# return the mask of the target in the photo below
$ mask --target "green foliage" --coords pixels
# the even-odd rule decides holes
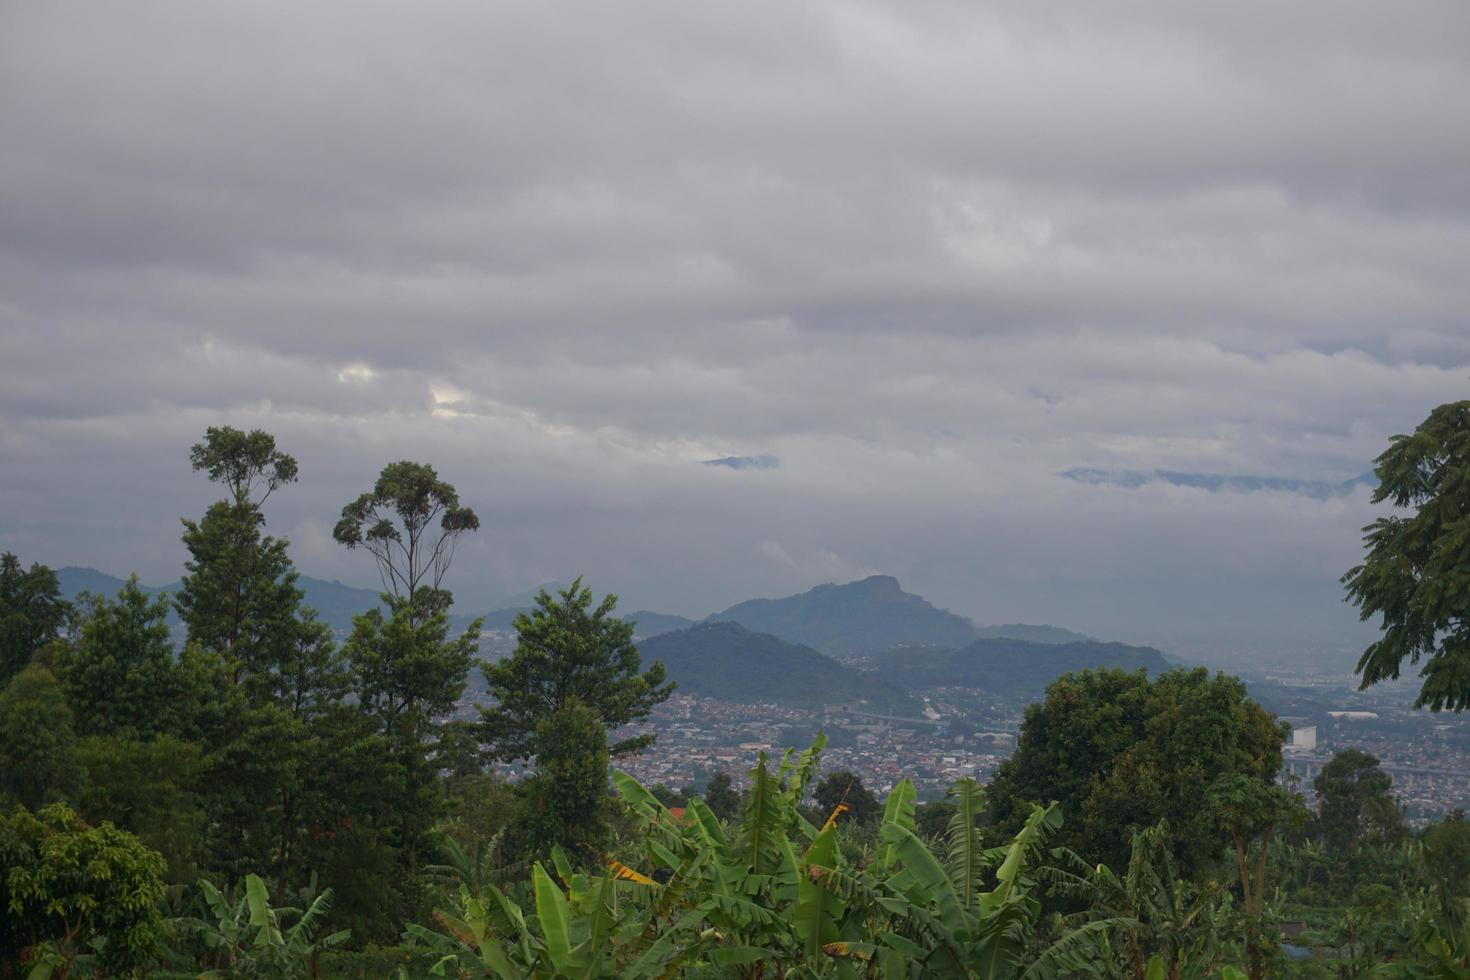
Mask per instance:
[[[1117,868],[1127,863],[1132,833],[1168,820],[1171,852],[1183,876],[1191,878],[1215,860],[1227,841],[1205,807],[1208,788],[1221,776],[1233,773],[1268,782],[1280,767],[1285,728],[1248,696],[1243,682],[1220,673],[1213,677],[1202,669],[1170,671],[1151,680],[1141,672],[1091,671],[1060,677],[1048,687],[1045,701],[1027,708],[1016,753],[1000,766],[989,788],[990,806],[1001,831],[1015,832],[1031,804],[1056,799],[1069,820],[1060,842],[1075,851]]]
[[[206,950],[211,969],[202,977],[243,977],[291,980],[317,975],[316,958],[323,951],[338,946],[349,938],[347,930],[320,935],[331,906],[330,888],[315,896],[305,908],[272,907],[267,887],[259,875],[247,875],[233,901],[207,880],[198,882],[209,913],[209,919],[185,918],[178,925],[196,937]]]
[[[140,587],[135,574],[113,600],[93,596],[79,606],[74,629],[75,641],[61,648],[56,668],[80,735],[121,735],[146,738],[165,731],[179,731],[187,724],[181,715],[185,702],[168,623],[169,601],[164,595],[152,600]]]
[[[521,853],[541,858],[547,855],[558,844],[579,864],[594,859],[607,844],[608,830],[603,812],[607,803],[608,753],[606,730],[595,712],[572,697],[558,710],[545,717],[536,731],[537,773],[526,782],[522,819],[518,823]]]
[[[1364,528],[1365,559],[1342,577],[1349,599],[1359,607],[1362,619],[1380,618],[1381,637],[1367,647],[1356,665],[1363,687],[1399,677],[1405,661],[1417,665],[1423,658],[1422,683],[1416,706],[1459,711],[1470,705],[1470,400],[1437,406],[1412,435],[1396,435],[1376,462],[1375,473],[1380,482],[1372,501],[1412,510],[1411,516],[1382,516]]]
[[[882,808],[874,795],[864,786],[860,777],[848,770],[838,770],[822,778],[814,787],[813,796],[817,806],[825,815],[834,814],[839,806],[843,807],[839,822],[867,825],[876,822],[882,813]]]
[[[1365,839],[1392,840],[1402,837],[1406,831],[1398,805],[1391,794],[1393,778],[1378,768],[1379,760],[1373,755],[1354,749],[1337,752],[1312,781],[1318,803],[1318,815],[1313,830],[1322,836],[1328,848],[1340,853],[1347,852]]]
[[[1089,974],[1138,980],[1205,976],[1211,974],[1224,956],[1232,905],[1231,895],[1213,883],[1200,887],[1178,879],[1165,822],[1132,835],[1130,860],[1121,876],[1104,865],[1090,866],[1072,851],[1058,854],[1063,866],[1044,869],[1040,876],[1054,894],[1084,908],[1064,918],[1065,931],[1030,967],[1031,976],[1041,977]]]
[[[518,643],[512,655],[483,668],[495,706],[481,710],[492,754],[501,759],[529,758],[540,754],[537,732],[545,718],[564,709],[574,699],[589,708],[607,729],[647,719],[653,707],[670,697],[674,684],[666,683],[663,664],[656,662],[644,672],[631,625],[612,615],[618,597],[609,594],[594,607],[592,593],[579,578],[555,598],[542,589],[536,597],[536,609],[515,619]],[[628,738],[608,748],[613,758],[641,751],[653,743],[652,734]]]
[[[383,723],[384,729],[418,739],[433,720],[449,713],[461,695],[478,648],[478,624],[456,637],[450,637],[450,620],[444,611],[420,619],[395,600],[387,617],[379,610],[371,610],[357,617],[345,648],[355,693],[362,709]]]
[[[0,801],[8,799],[32,809],[60,798],[76,785],[72,715],[56,678],[42,666],[30,666],[15,674],[0,692]]]
[[[161,947],[164,861],[131,835],[107,823],[90,827],[65,805],[53,804],[33,813],[22,807],[0,817],[0,932],[0,963],[14,963],[25,955],[37,956],[39,964],[49,970],[41,976],[66,977],[81,957],[91,958],[97,976],[116,976],[148,961]]]
[[[36,653],[57,637],[69,614],[69,605],[63,600],[55,573],[48,567],[33,563],[28,571],[23,569],[17,556],[6,551],[0,558],[0,688],[29,664]]]
[[[1463,810],[1457,810],[1448,817],[1430,827],[1425,834],[1423,843],[1425,864],[1438,885],[1454,898],[1470,898],[1470,821]]]
[[[258,506],[279,486],[296,481],[297,465],[294,458],[277,450],[274,437],[258,428],[247,433],[229,426],[207,428],[205,440],[191,447],[191,464],[195,471],[206,471],[211,481],[222,483],[230,491],[232,499],[237,504],[252,503]],[[259,487],[265,490],[258,499],[252,495]]]
[[[743,808],[741,794],[733,786],[733,781],[728,773],[718,772],[710,778],[703,795],[703,801],[716,818],[722,821],[733,820]]]
[[[406,934],[442,953],[437,975],[524,977],[668,976],[705,966],[728,976],[908,976],[1003,977],[1020,975],[1038,909],[1028,871],[1059,819],[1055,810],[1036,810],[1014,842],[987,854],[971,879],[954,881],[939,858],[913,834],[913,786],[903,781],[893,792],[884,811],[879,852],[857,865],[844,859],[837,826],[814,827],[802,817],[800,805],[814,778],[821,741],[800,757],[789,751],[774,773],[764,756],[753,770],[744,818],[728,833],[701,799],[691,800],[685,819],[676,818],[650,791],[620,772],[614,777],[639,826],[643,872],[612,861],[603,875],[578,874],[559,847],[552,854],[555,875],[539,863],[533,868],[530,893],[535,912],[492,885],[479,895],[462,888],[455,910],[436,913],[440,931],[411,925]]]
[[[334,539],[351,550],[361,546],[376,559],[385,590],[398,599],[415,623],[448,609],[452,598],[439,587],[450,565],[456,543],[463,535],[479,529],[479,519],[471,509],[462,505],[453,486],[439,479],[432,466],[401,460],[385,466],[372,489],[345,506],[334,529]]]
[[[205,827],[206,814],[197,789],[205,765],[200,745],[167,734],[147,741],[121,736],[89,736],[78,741],[72,756],[83,786],[74,795],[74,804],[83,818],[93,822],[110,819],[166,858],[169,882],[184,883],[195,879]]]

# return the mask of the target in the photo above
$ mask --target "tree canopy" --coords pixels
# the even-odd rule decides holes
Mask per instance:
[[[336,540],[350,550],[361,546],[376,559],[385,590],[414,610],[414,619],[422,619],[448,607],[450,598],[441,592],[441,584],[451,564],[457,542],[463,535],[479,529],[479,519],[471,508],[462,505],[453,486],[440,479],[432,466],[409,461],[399,461],[385,466],[372,489],[344,506],[333,533]]]
[[[536,729],[543,719],[564,709],[574,698],[593,712],[605,728],[612,728],[646,719],[655,706],[670,697],[675,685],[666,681],[663,663],[656,662],[643,671],[640,653],[633,641],[633,626],[612,615],[618,597],[610,594],[594,606],[592,593],[579,578],[554,598],[544,590],[538,592],[535,609],[514,619],[519,641],[512,655],[483,667],[494,706],[481,709],[486,735],[495,756],[503,759],[526,758],[536,755]],[[622,740],[608,748],[613,758],[646,749],[654,740],[647,733]]]
[[[1373,494],[1374,504],[1386,502],[1411,513],[1382,516],[1363,528],[1366,558],[1342,577],[1349,601],[1359,607],[1362,620],[1379,617],[1381,636],[1367,647],[1356,664],[1362,687],[1399,677],[1405,662],[1416,665],[1423,659],[1422,682],[1416,706],[1459,711],[1470,705],[1470,400],[1439,405],[1412,434],[1394,436],[1374,467],[1379,484]]]
[[[1106,670],[1064,675],[1049,686],[1044,701],[1027,707],[1015,755],[1001,764],[989,790],[992,813],[1003,829],[1012,829],[1034,803],[1059,802],[1067,822],[1060,839],[1074,850],[1118,867],[1127,861],[1132,834],[1167,819],[1171,852],[1187,875],[1217,858],[1227,841],[1205,807],[1209,788],[1221,775],[1238,774],[1260,782],[1270,782],[1280,767],[1285,728],[1248,696],[1244,684],[1236,678],[1200,669],[1171,671],[1151,680],[1145,674]]]
[[[0,686],[24,668],[38,650],[56,638],[66,621],[70,606],[62,597],[58,580],[54,572],[46,566],[33,563],[28,570],[23,569],[17,556],[6,551],[0,558]]]

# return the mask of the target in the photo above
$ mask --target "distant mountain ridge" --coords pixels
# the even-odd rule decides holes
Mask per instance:
[[[661,660],[681,694],[718,698],[739,703],[769,703],[792,707],[810,707],[865,700],[879,713],[905,713],[917,709],[913,699],[903,690],[890,687],[874,676],[838,662],[809,647],[793,644],[768,634],[754,632],[733,621],[699,623],[688,628],[655,636],[639,643],[645,665]]]
[[[979,627],[966,617],[935,607],[921,596],[905,592],[895,577],[877,574],[848,584],[822,584],[804,593],[776,599],[749,599],[707,618],[706,622],[728,620],[837,657],[870,655],[901,646],[926,646],[955,649],[982,638],[1013,638],[1046,645],[1089,641],[1093,638],[1054,626],[1018,624]]]
[[[708,618],[705,622],[734,621],[756,632],[768,633],[794,643],[803,644],[828,655],[871,654],[905,643],[958,647],[974,639],[974,626],[967,618],[939,609],[918,595],[904,592],[895,577],[876,575],[853,583],[820,585],[804,593],[783,598],[746,600]]]
[[[801,708],[862,700],[883,714],[910,715],[917,707],[911,692],[941,686],[981,688],[1003,696],[1036,698],[1057,675],[1101,666],[1160,673],[1171,665],[1153,648],[1099,642],[1058,627],[1016,624],[983,628],[903,590],[892,576],[873,576],[855,583],[822,585],[799,595],[742,602],[701,622],[645,610],[629,613],[645,663],[662,660],[682,692],[744,703],[770,703]],[[339,636],[351,630],[353,616],[380,605],[380,592],[302,575],[298,580],[307,602]],[[508,652],[513,644],[513,621],[528,608],[497,608],[478,616],[456,613],[451,620],[461,630],[476,618],[483,618],[482,653],[492,657]],[[115,596],[126,580],[94,569],[71,566],[57,571],[63,595],[72,600],[83,591]],[[833,654],[862,656],[874,669],[862,670],[834,659]],[[160,587],[141,586],[149,594],[178,591],[179,582]]]

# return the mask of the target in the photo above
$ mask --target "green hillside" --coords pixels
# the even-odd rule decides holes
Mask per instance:
[[[753,632],[733,622],[714,622],[656,636],[638,644],[645,664],[661,660],[681,693],[747,703],[766,702],[795,707],[813,707],[825,704],[862,700],[887,710],[914,708],[912,698],[866,674],[839,663],[808,647],[792,644],[771,635]]]

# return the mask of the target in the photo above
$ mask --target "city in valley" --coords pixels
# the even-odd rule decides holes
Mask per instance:
[[[653,748],[615,764],[648,786],[701,789],[712,775],[723,771],[742,787],[761,753],[778,758],[787,748],[804,749],[820,731],[828,737],[822,769],[851,771],[880,796],[904,777],[914,782],[921,799],[939,799],[958,779],[969,777],[985,783],[1013,750],[1028,701],[993,697],[978,689],[938,688],[923,692],[923,711],[910,718],[877,713],[858,702],[803,708],[676,694],[655,710],[647,723],[617,733],[619,737],[645,730],[658,735]],[[1252,694],[1291,726],[1279,781],[1312,796],[1311,780],[1337,750],[1359,749],[1375,755],[1391,779],[1409,822],[1417,827],[1470,807],[1470,728],[1457,716],[1413,709],[1413,692],[1406,685],[1360,692],[1348,676],[1272,671],[1245,675]],[[524,771],[519,765],[505,764],[500,772],[513,780]],[[461,717],[474,716],[472,698],[462,704]]]

